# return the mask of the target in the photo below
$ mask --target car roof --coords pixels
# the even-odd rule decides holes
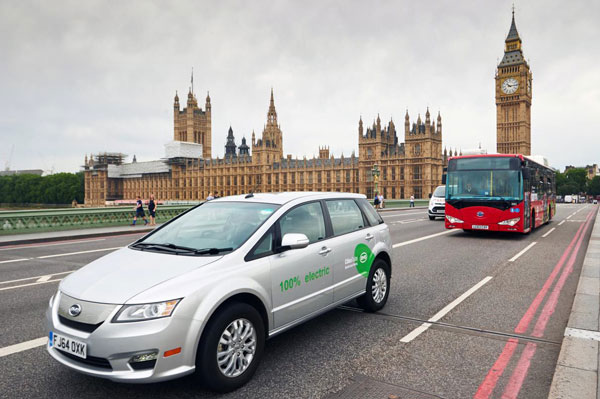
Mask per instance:
[[[253,193],[251,197],[247,194],[223,197],[210,201],[229,202],[233,201],[242,202],[269,203],[281,205],[295,200],[302,199],[308,200],[317,199],[355,198],[366,198],[366,196],[362,194],[338,192],[279,192],[275,193]]]

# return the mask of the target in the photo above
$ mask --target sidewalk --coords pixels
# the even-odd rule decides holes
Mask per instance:
[[[600,209],[596,217],[585,258],[571,312],[563,340],[549,395],[550,399],[599,399],[600,395],[598,374],[600,354],[599,348],[600,334],[599,316],[600,310]]]
[[[135,226],[118,226],[61,231],[49,232],[33,233],[6,235],[0,235],[0,247],[14,245],[36,243],[89,238],[107,236],[149,232],[155,227],[161,226],[158,224],[153,227],[140,224]]]

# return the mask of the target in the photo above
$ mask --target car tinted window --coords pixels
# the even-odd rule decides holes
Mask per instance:
[[[360,209],[354,200],[348,199],[350,200],[327,200],[326,203],[330,216],[333,229],[334,235],[339,235],[358,230],[364,228],[364,221]]]
[[[366,199],[359,199],[358,201],[370,225],[373,226],[383,223],[383,220],[377,211],[373,207]]]
[[[249,256],[250,259],[254,259],[272,254],[273,252],[273,228],[263,236],[263,237],[255,247],[252,251]]]
[[[284,215],[279,221],[281,234],[281,237],[289,233],[297,233],[306,235],[310,243],[312,243],[325,238],[326,232],[322,208],[319,202],[313,202],[296,207]]]

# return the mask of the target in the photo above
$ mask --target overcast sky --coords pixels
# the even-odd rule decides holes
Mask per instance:
[[[142,161],[158,159],[164,155],[164,144],[173,138],[173,98],[177,89],[184,103],[193,66],[195,91],[202,107],[208,90],[212,100],[212,156],[223,156],[226,133],[231,123],[237,144],[254,129],[259,137],[266,119],[270,89],[274,87],[276,108],[283,133],[284,154],[313,157],[320,145],[328,145],[335,156],[358,150],[357,124],[360,115],[370,125],[379,113],[384,124],[393,116],[403,142],[403,120],[407,107],[412,121],[429,106],[433,114],[442,113],[444,146],[475,149],[480,143],[491,152],[496,149],[496,122],[493,75],[510,26],[512,1],[217,1],[125,1],[0,1],[0,165],[3,169],[14,145],[11,169],[37,168],[57,171],[78,171],[87,152],[121,151]],[[598,0],[515,1],[517,27],[533,72],[532,153],[545,155],[554,167],[600,163],[600,136],[597,123],[600,116],[600,4]]]

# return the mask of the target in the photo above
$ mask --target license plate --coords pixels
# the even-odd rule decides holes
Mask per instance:
[[[472,229],[476,229],[487,230],[489,229],[489,226],[487,225],[472,225]]]
[[[87,344],[69,337],[64,336],[51,331],[49,335],[49,346],[59,350],[79,357],[85,359],[87,356]]]

